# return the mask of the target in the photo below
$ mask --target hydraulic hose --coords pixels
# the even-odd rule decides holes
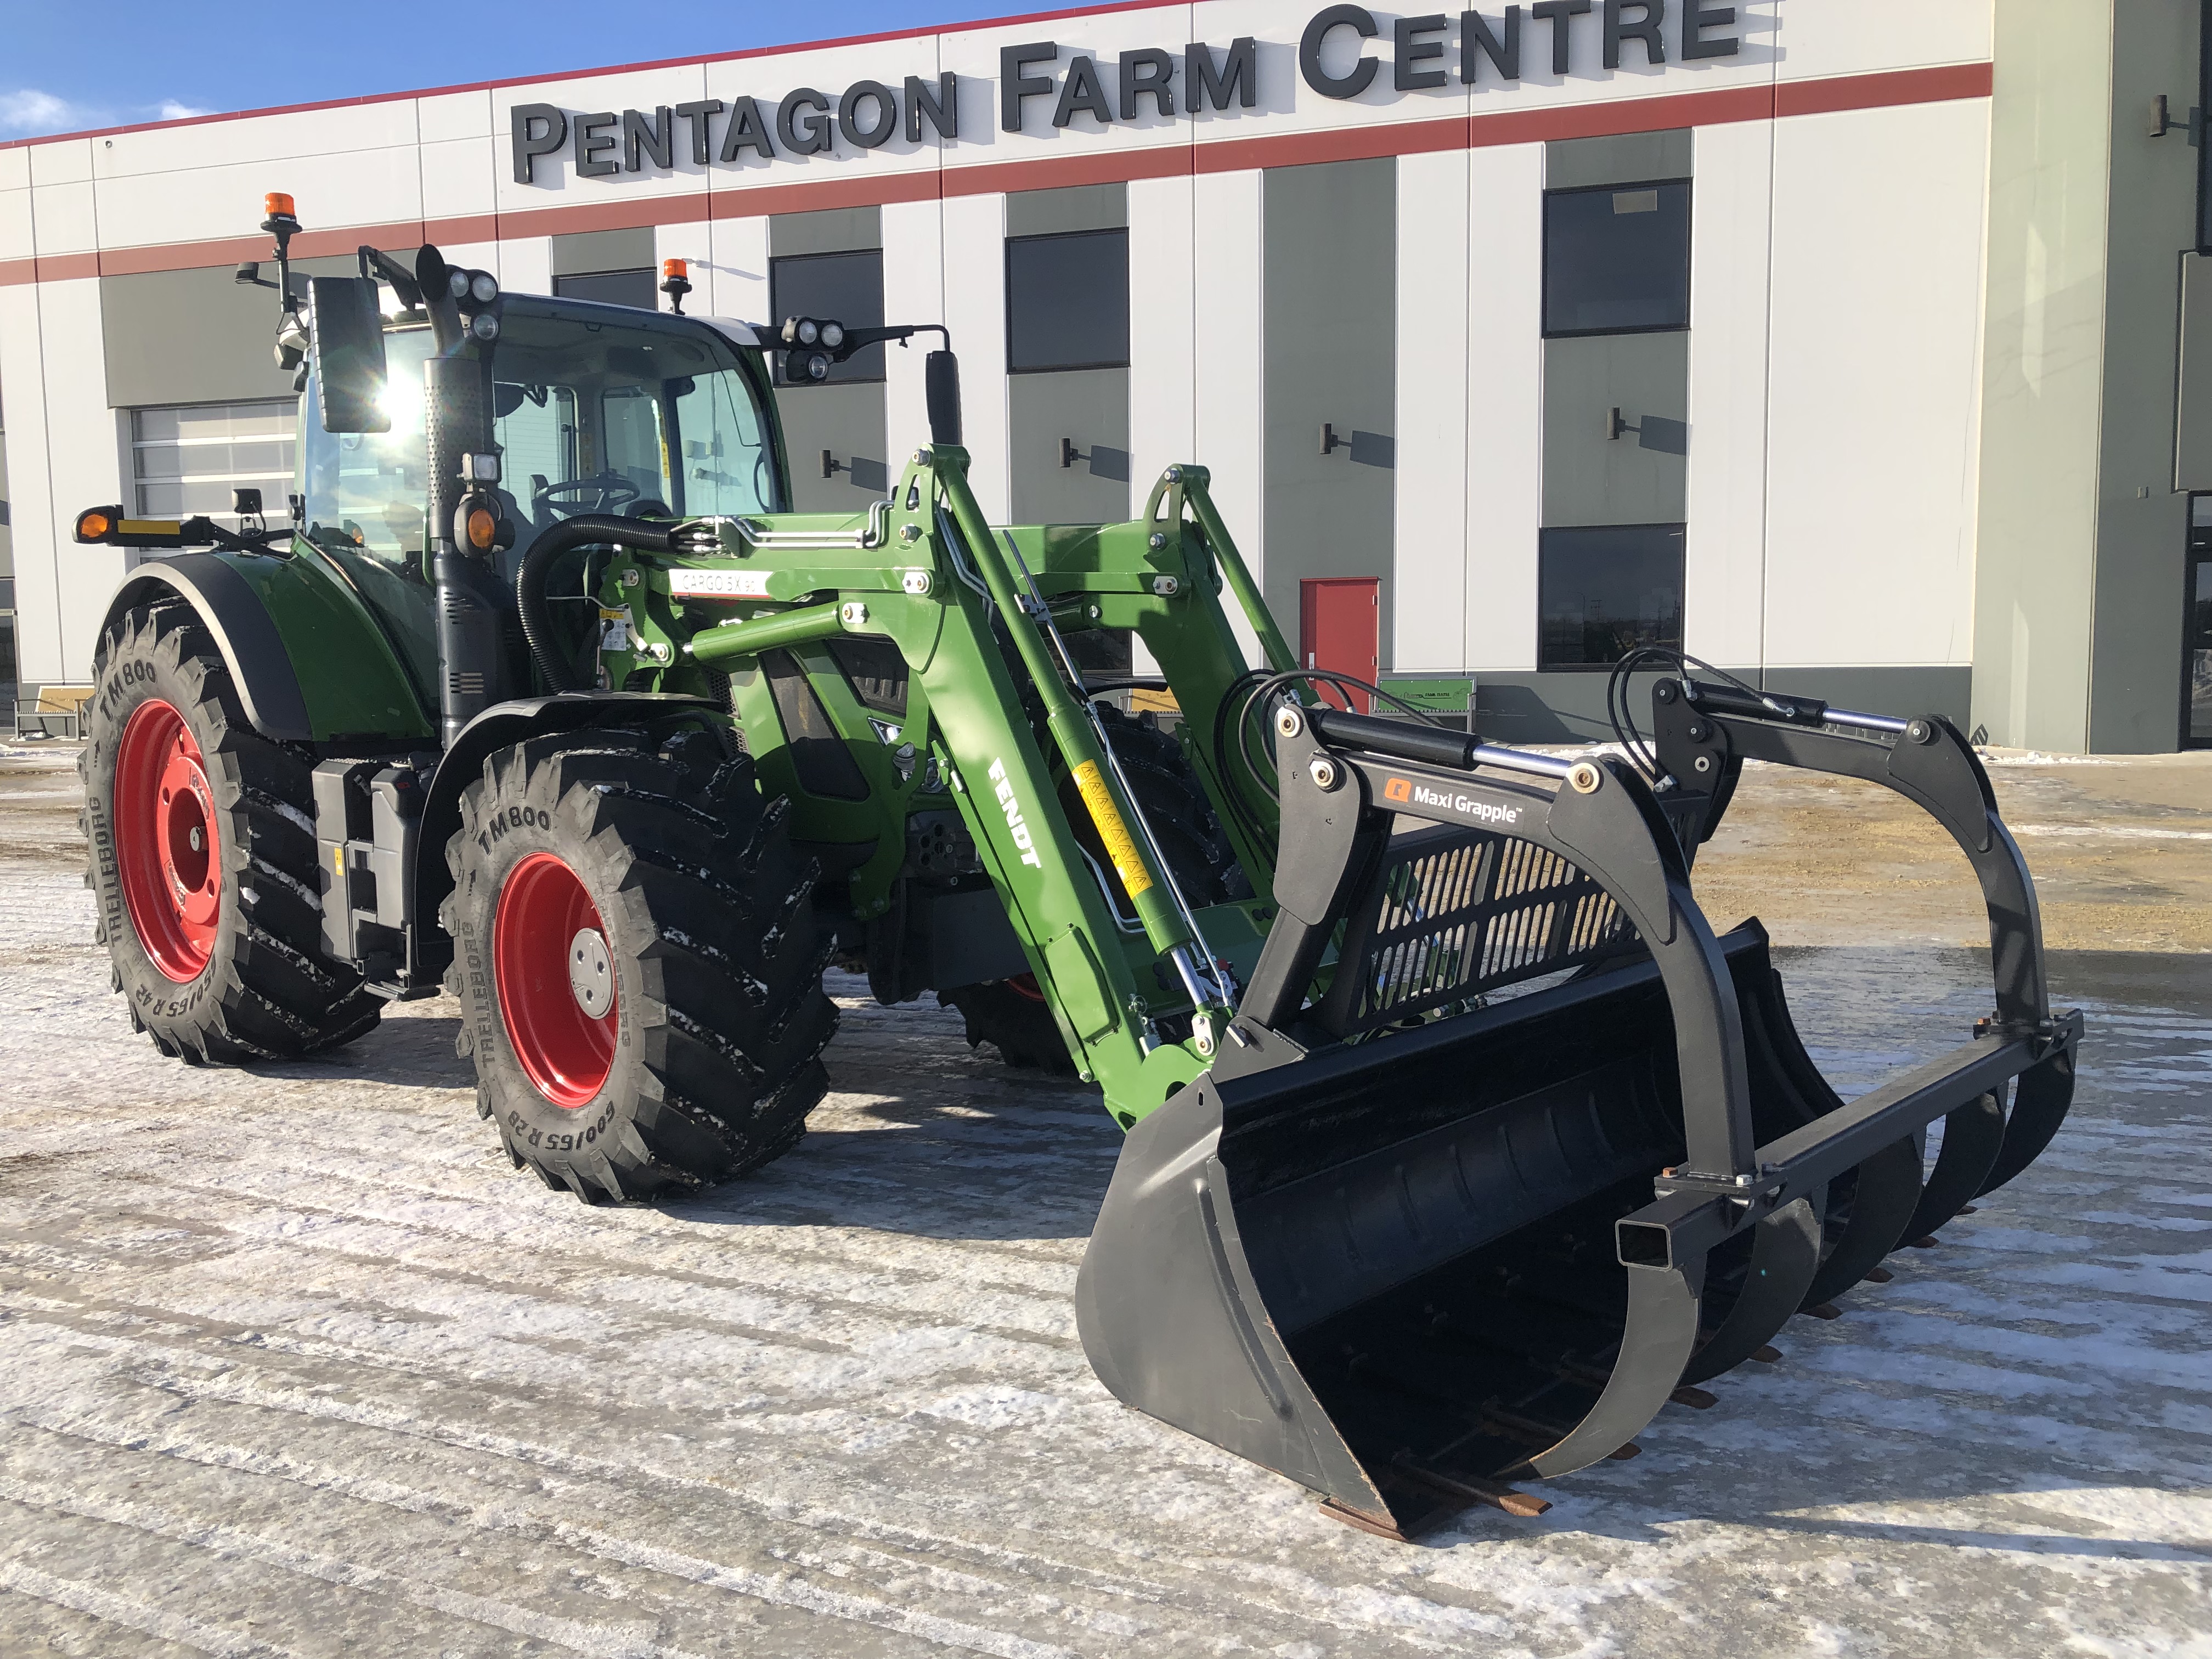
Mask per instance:
[[[516,602],[521,629],[534,661],[550,689],[557,692],[585,689],[575,684],[568,665],[561,659],[552,634],[544,588],[553,566],[562,555],[580,547],[613,543],[643,550],[665,554],[674,550],[677,526],[611,514],[584,514],[568,519],[540,534],[532,543],[516,574]]]

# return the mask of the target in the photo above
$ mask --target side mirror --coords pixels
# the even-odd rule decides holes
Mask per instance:
[[[309,281],[313,316],[311,349],[323,430],[332,433],[383,433],[390,430],[390,416],[384,402],[388,374],[378,285],[373,278],[313,276]]]
[[[958,446],[963,442],[962,419],[957,360],[950,349],[929,352],[925,363],[926,408],[933,445]]]

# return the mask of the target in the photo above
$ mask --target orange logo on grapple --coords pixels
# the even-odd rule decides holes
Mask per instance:
[[[1411,796],[1411,784],[1407,779],[1390,777],[1386,780],[1383,793],[1386,799],[1395,802],[1408,802]]]

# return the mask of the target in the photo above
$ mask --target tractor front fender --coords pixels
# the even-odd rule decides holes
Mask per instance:
[[[493,752],[533,738],[593,726],[633,727],[666,714],[693,708],[720,714],[720,707],[707,698],[686,695],[613,691],[578,691],[511,700],[485,709],[464,727],[441,757],[426,793],[417,841],[410,913],[417,919],[411,935],[418,960],[409,963],[409,981],[419,987],[434,982],[450,960],[452,943],[433,923],[453,884],[446,855],[447,844],[461,825],[460,797],[468,785],[482,777],[484,762]]]
[[[133,608],[169,599],[189,604],[214,638],[254,729],[272,739],[318,744],[341,738],[410,741],[433,736],[422,702],[386,635],[352,589],[310,556],[283,558],[220,552],[194,552],[149,562],[131,571],[112,600],[102,622],[102,635]]]
[[[221,650],[245,710],[255,730],[273,738],[305,742],[314,739],[307,704],[283,636],[259,594],[229,562],[217,555],[200,552],[146,564],[132,573],[113,597],[100,625],[102,637],[132,609],[166,599],[180,598],[191,605]]]

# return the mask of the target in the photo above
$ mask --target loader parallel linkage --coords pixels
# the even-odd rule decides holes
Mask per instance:
[[[81,514],[79,540],[192,554],[133,572],[104,624],[84,767],[102,931],[136,1019],[165,1053],[224,1062],[296,1057],[366,1031],[382,998],[457,993],[481,1111],[518,1167],[592,1202],[641,1199],[738,1176],[791,1150],[827,1083],[825,964],[842,960],[889,1004],[936,991],[1007,1054],[1095,1082],[1126,1139],[1078,1279],[1079,1330],[1097,1375],[1125,1402],[1308,1486],[1340,1520],[1403,1539],[1474,1504],[1540,1512],[1513,1484],[1629,1455],[1646,1423],[1814,1314],[2033,1161],[2069,1106],[2081,1017],[2050,1008],[2033,887],[1972,748],[1947,720],[1863,715],[1668,665],[1625,757],[1559,758],[1347,706],[1388,690],[1297,665],[1195,465],[1170,467],[1124,525],[993,526],[969,488],[950,341],[926,362],[932,439],[865,512],[794,514],[769,371],[929,331],[793,319],[774,336],[743,325],[500,293],[491,276],[361,250],[362,276],[292,286],[290,199],[271,197],[284,362],[301,374],[303,479],[289,537],[241,499],[242,532]],[[1929,811],[1974,866],[1990,914],[1994,1010],[1960,1047],[1845,1103],[1807,1054],[1756,921],[1717,936],[1692,896],[1692,860],[1723,817],[1747,759],[1878,782]],[[1170,694],[1169,726],[1104,701],[1132,688]],[[542,473],[512,494],[501,457],[527,441]],[[368,490],[428,477],[422,502]]]

